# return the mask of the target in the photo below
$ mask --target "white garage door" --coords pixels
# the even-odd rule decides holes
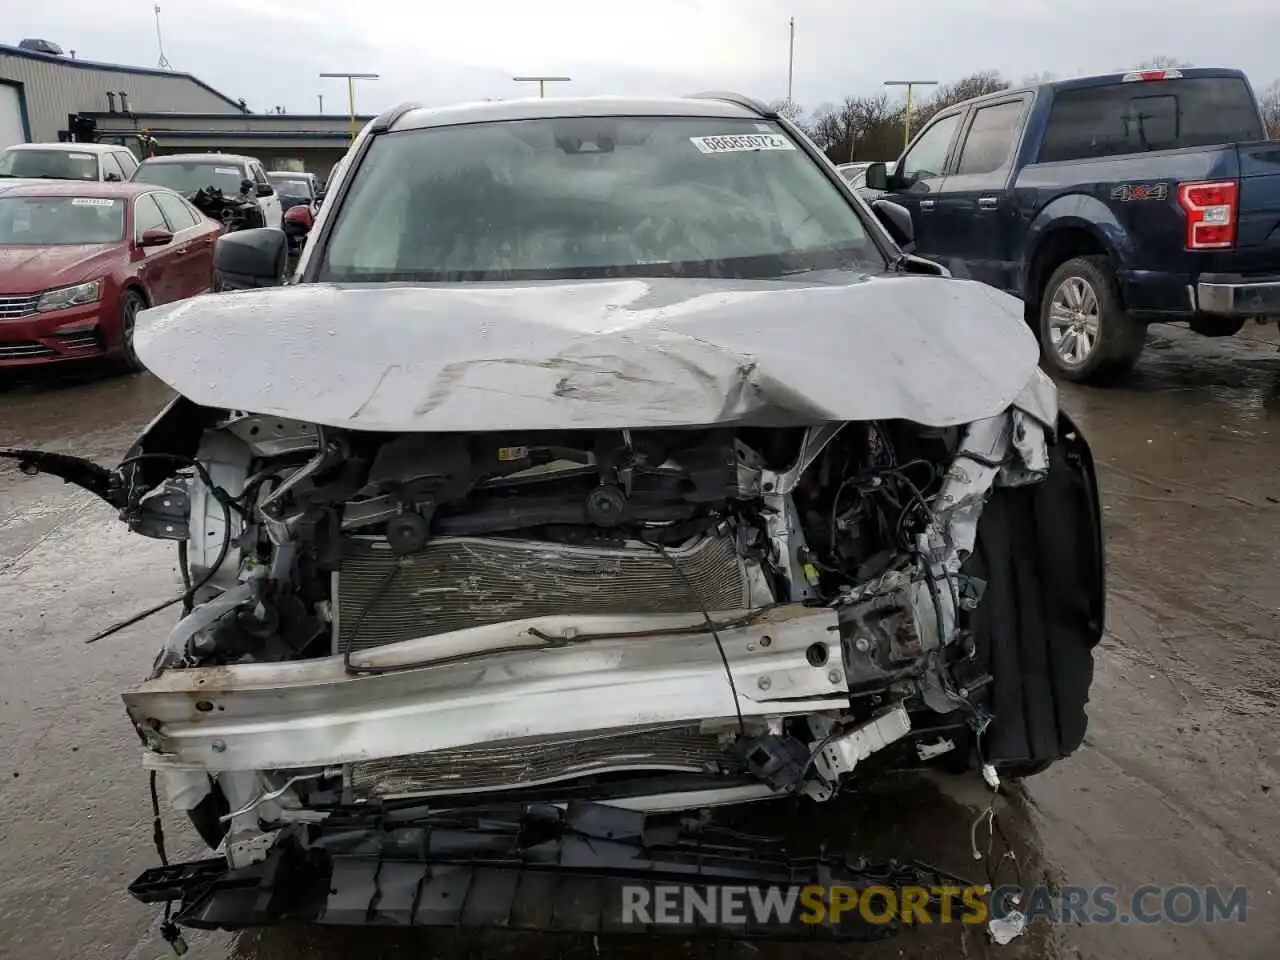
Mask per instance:
[[[6,83],[0,83],[0,149],[14,144],[26,142],[22,119],[18,88]]]

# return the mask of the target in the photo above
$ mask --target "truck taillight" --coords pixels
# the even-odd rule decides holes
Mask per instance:
[[[1176,69],[1152,69],[1129,72],[1123,75],[1122,82],[1138,82],[1180,79],[1184,76],[1181,71]]]
[[[1232,247],[1235,242],[1238,202],[1238,182],[1233,180],[1224,181],[1189,183],[1181,184],[1178,189],[1178,201],[1186,216],[1186,248],[1192,250],[1225,248]]]

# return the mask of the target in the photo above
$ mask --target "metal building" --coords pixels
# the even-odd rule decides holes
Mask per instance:
[[[186,73],[92,62],[0,45],[0,148],[15,142],[52,142],[68,136],[68,115],[84,113],[168,112],[243,115],[246,111],[235,101]]]
[[[124,143],[141,157],[148,152],[229,152],[255,155],[269,168],[300,167],[324,177],[350,142],[350,117],[338,114],[327,115],[253,114],[238,102],[191,75],[174,71],[103,63],[0,44],[0,149],[13,143],[87,139]],[[371,118],[357,117],[360,124]]]

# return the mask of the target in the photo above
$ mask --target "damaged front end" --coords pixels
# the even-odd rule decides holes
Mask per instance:
[[[784,797],[829,802],[860,768],[935,763],[1030,773],[1073,751],[1083,738],[1092,649],[1102,630],[1102,555],[1095,479],[1087,445],[1038,371],[1024,371],[1031,381],[994,415],[932,427],[901,417],[816,417],[737,416],[702,425],[574,425],[570,389],[562,424],[540,428],[449,430],[266,415],[179,397],[146,431],[120,469],[105,476],[25,452],[16,458],[94,487],[136,532],[181,544],[187,600],[147,679],[123,697],[151,770],[221,858],[149,872],[134,887],[141,900],[181,900],[180,922],[229,927],[298,917],[336,922],[490,923],[518,908],[517,879],[549,871],[615,881],[642,876],[768,883],[801,876],[797,863],[699,839],[691,849],[644,833],[647,816]],[[436,902],[459,884],[474,891],[481,879],[507,894]]]

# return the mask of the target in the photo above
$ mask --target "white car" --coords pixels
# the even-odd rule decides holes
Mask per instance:
[[[212,187],[229,197],[253,196],[262,211],[264,226],[282,229],[282,203],[261,162],[252,157],[228,154],[177,154],[150,158],[140,163],[131,180],[167,187],[189,197],[202,189]]]
[[[52,179],[97,182],[128,181],[138,166],[138,160],[127,147],[115,144],[83,143],[29,143],[9,146],[0,152],[0,184],[12,185]]]

